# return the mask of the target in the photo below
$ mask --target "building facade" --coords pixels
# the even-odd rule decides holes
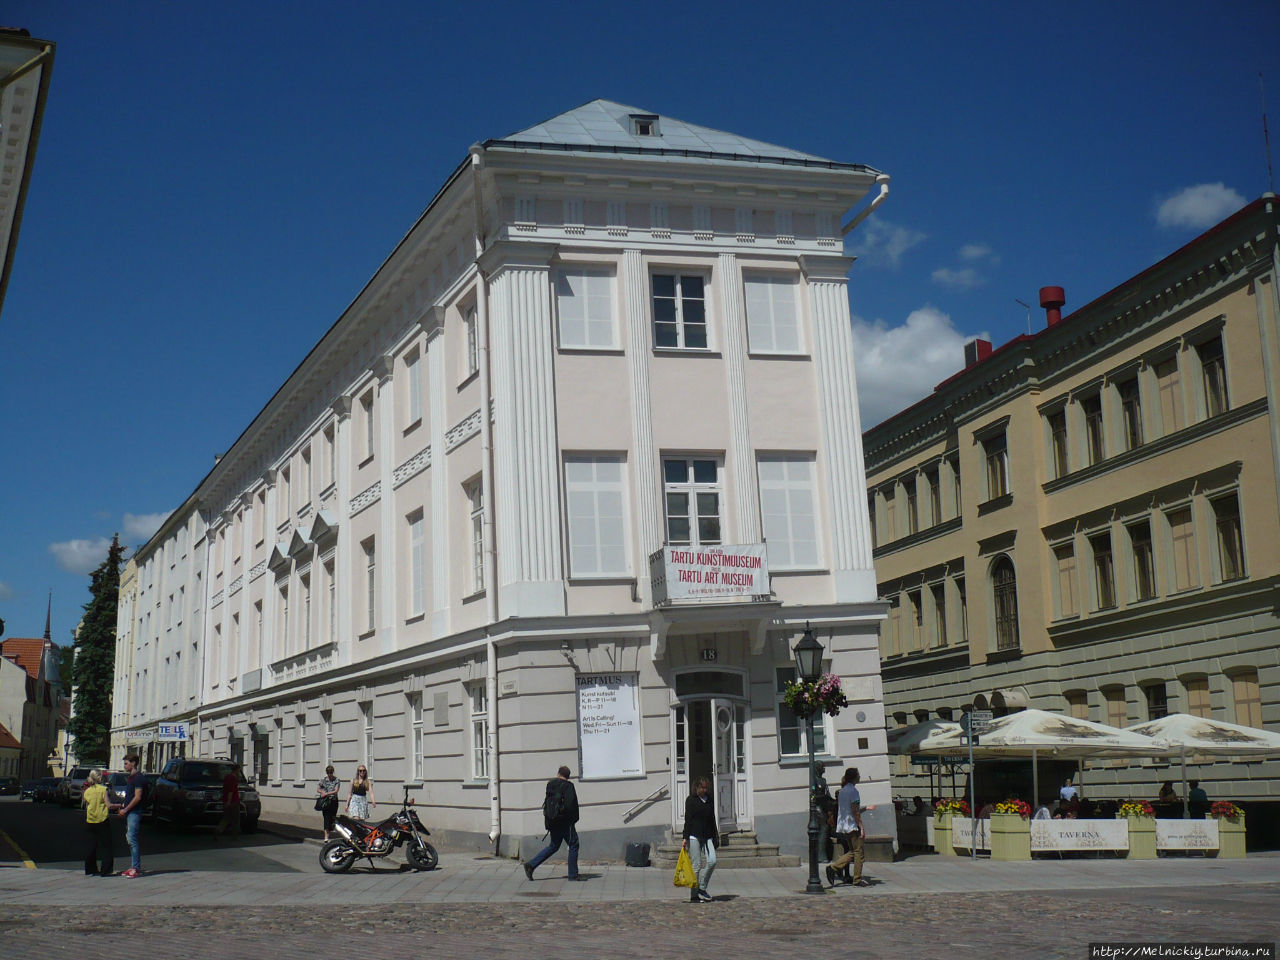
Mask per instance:
[[[30,779],[49,775],[51,755],[55,750],[59,703],[56,660],[47,624],[44,638],[8,638],[0,642],[0,722],[21,743],[20,778]]]
[[[1280,345],[1276,198],[1268,194],[1150,268],[1066,317],[1061,288],[1042,288],[1047,327],[995,349],[980,340],[967,345],[967,366],[926,398],[865,433],[879,592],[891,605],[880,640],[886,709],[891,728],[927,719],[957,719],[968,709],[1041,708],[1123,727],[1177,711],[1274,729],[1280,724],[1280,617],[1274,600],[1280,583]],[[1192,768],[1214,799],[1261,800],[1277,797],[1280,761],[1203,763]],[[1152,798],[1159,782],[1180,774],[1165,761],[1134,760],[1093,763],[1087,773],[1091,793]],[[927,792],[927,772],[898,759],[894,788],[906,797]],[[1043,793],[1053,784],[1041,769]]]
[[[476,145],[358,297],[163,528],[138,553],[121,612],[114,742],[121,753],[171,722],[189,722],[193,743],[151,745],[155,761],[173,749],[237,757],[253,769],[267,810],[309,811],[320,772],[331,761],[345,780],[365,762],[383,802],[407,789],[449,839],[516,854],[542,835],[543,783],[565,762],[581,777],[584,852],[618,857],[626,840],[660,840],[679,824],[692,777],[712,776],[723,826],[798,850],[805,841],[807,748],[802,728],[780,702],[795,642],[810,623],[855,702],[845,713],[818,723],[814,747],[832,764],[859,764],[870,803],[889,799],[876,637],[882,610],[872,569],[841,223],[884,177],[863,166],[835,162],[596,100],[526,131]],[[886,811],[871,832],[893,834]]]

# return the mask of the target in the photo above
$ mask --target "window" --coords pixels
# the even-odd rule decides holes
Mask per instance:
[[[1178,591],[1186,590],[1199,585],[1195,551],[1193,521],[1191,507],[1185,507],[1168,513],[1167,518],[1170,531],[1174,587]]]
[[[1096,609],[1103,610],[1114,608],[1116,604],[1113,555],[1110,533],[1101,533],[1088,538],[1092,554],[1095,578],[1095,591]]]
[[[254,601],[255,623],[255,641],[260,648],[264,644],[266,639],[264,633],[264,605],[262,600]]]
[[[556,275],[556,289],[560,344],[563,348],[612,348],[616,346],[616,339],[613,306],[613,276],[608,272],[600,270],[562,270]]]
[[[1073,543],[1064,543],[1053,548],[1057,577],[1059,618],[1076,617],[1079,613],[1079,605],[1076,572],[1076,560]]]
[[[911,620],[909,626],[910,632],[909,643],[905,645],[908,653],[924,649],[923,636],[923,618],[922,595],[921,590],[912,590],[907,594],[910,605]]]
[[[376,549],[375,538],[371,537],[361,543],[366,560],[365,585],[365,625],[367,633],[372,633],[376,628]]]
[[[290,519],[292,508],[291,468],[286,465],[280,472],[280,485],[278,493],[277,516],[277,523],[285,523]]]
[[[488,779],[487,757],[488,721],[488,701],[487,686],[483,680],[468,685],[466,689],[469,707],[470,765],[472,780],[483,781]]]
[[[626,576],[630,573],[626,545],[626,520],[623,464],[620,458],[568,459],[565,464],[566,499],[569,542],[570,575],[574,577]]]
[[[896,493],[894,484],[889,483],[881,491],[884,505],[883,518],[885,537],[885,542],[892,542],[896,537]]]
[[[1235,674],[1231,678],[1234,708],[1234,722],[1241,725],[1255,727],[1262,727],[1262,718],[1258,674],[1256,670],[1248,670]]]
[[[908,479],[903,481],[903,486],[905,498],[907,529],[908,536],[919,531],[919,516],[917,494],[917,484],[915,479]]]
[[[465,378],[477,373],[479,368],[478,351],[478,338],[477,315],[475,308],[469,308],[464,315],[463,359],[465,374]]]
[[[779,752],[782,757],[807,756],[808,751],[805,724],[785,703],[783,698],[786,686],[797,679],[795,666],[776,667],[776,693],[775,700],[779,741]],[[826,754],[830,733],[830,718],[823,713],[814,717],[814,752],[818,755]]]
[[[801,349],[799,322],[797,312],[797,282],[792,278],[777,276],[762,276],[745,278],[745,301],[749,351],[764,353],[798,353]]]
[[[1127,712],[1127,706],[1124,688],[1118,686],[1105,688],[1102,692],[1106,706],[1106,723],[1111,726],[1122,728],[1126,726],[1128,721]]]
[[[426,579],[424,531],[424,512],[420,510],[408,516],[411,590],[410,591],[410,616],[417,616],[425,613],[425,583]]]
[[[1130,451],[1143,443],[1143,433],[1139,380],[1135,377],[1118,385],[1121,406],[1125,449]]]
[[[947,628],[945,590],[945,584],[935,584],[930,586],[934,608],[934,623],[935,635],[934,646],[939,648],[947,646]]]
[[[886,655],[894,656],[903,652],[901,642],[901,603],[899,595],[895,593],[887,598],[889,605],[885,630],[885,641]]]
[[[364,701],[359,704],[360,715],[363,731],[363,763],[369,770],[370,776],[374,773],[373,769],[374,737],[374,714],[372,701]]]
[[[655,347],[668,348],[704,349],[708,347],[707,325],[703,277],[696,275],[679,275],[655,274],[652,278],[652,301]]]
[[[1145,696],[1147,708],[1147,720],[1155,720],[1167,716],[1169,712],[1166,684],[1162,683],[1147,684],[1142,688]]]
[[[304,650],[310,649],[312,637],[311,630],[311,576],[307,574],[300,577],[300,583],[303,594],[303,605],[302,610],[303,624],[302,629]]]
[[[310,503],[312,498],[313,484],[312,455],[310,445],[302,451],[302,466],[301,489],[299,493],[299,499],[304,506]]]
[[[283,719],[276,719],[274,722],[274,742],[276,748],[274,752],[274,771],[272,779],[276,783],[283,781],[283,753],[284,749],[283,732]]]
[[[876,495],[874,490],[868,492],[868,520],[873,550],[880,545],[880,536],[878,528],[878,516],[876,506]]]
[[[761,457],[758,463],[763,530],[768,546],[771,569],[812,569],[820,565],[814,482],[814,461],[810,458]]]
[[[1018,616],[1016,590],[1016,576],[1013,565],[1008,556],[1002,554],[992,567],[992,576],[997,650],[1010,650],[1019,648]]]
[[[969,640],[967,613],[967,600],[965,579],[959,577],[955,583],[960,606],[961,643],[968,644]]]
[[[253,510],[255,545],[260,545],[265,541],[267,526],[266,492],[265,489],[258,492],[255,498]],[[219,577],[222,572],[219,568]]]
[[[998,436],[990,437],[982,442],[987,467],[988,501],[1007,495],[1009,491],[1008,480],[1007,441],[1005,433],[1001,432]]]
[[[1226,582],[1243,578],[1245,574],[1244,558],[1238,498],[1235,493],[1210,501],[1214,517],[1216,530],[1219,570],[1221,581]]]
[[[654,137],[659,135],[659,117],[655,115],[632,114],[629,118],[632,122],[632,131],[635,136],[646,137]]]
[[[294,781],[303,781],[305,777],[306,733],[306,714],[296,714],[295,718],[296,740],[296,754],[294,770]]]
[[[1088,460],[1090,465],[1100,463],[1105,456],[1103,413],[1100,395],[1095,395],[1082,399],[1082,405],[1085,418]]]
[[[481,479],[477,478],[464,485],[464,493],[469,503],[472,582],[471,586],[473,594],[485,590],[485,558],[483,489]]]
[[[327,643],[336,643],[337,620],[335,564],[331,561],[323,565],[326,586],[325,611],[327,626],[325,633]]]
[[[1089,712],[1086,692],[1082,690],[1066,691],[1063,695],[1067,702],[1067,714],[1074,719],[1089,720]]]
[[[1127,526],[1133,561],[1134,585],[1134,595],[1137,600],[1146,600],[1155,597],[1156,585],[1150,523],[1145,521]]]
[[[929,488],[929,521],[931,526],[943,522],[940,480],[940,474],[937,466],[924,471],[925,480]]]
[[[320,713],[321,721],[322,738],[323,748],[323,762],[326,767],[332,763],[333,759],[333,753],[332,748],[333,740],[332,711],[326,710]]]
[[[420,422],[422,418],[421,365],[419,352],[415,350],[405,358],[406,390],[406,429]]]
[[[1186,693],[1187,704],[1186,712],[1192,716],[1204,718],[1208,718],[1212,715],[1208,681],[1207,677],[1185,678],[1183,682]]]
[[[374,409],[374,396],[371,389],[360,399],[361,412],[363,427],[363,455],[361,459],[362,465],[373,459],[376,448],[376,443]]]
[[[673,545],[709,545],[721,543],[720,496],[719,462],[713,459],[667,459],[663,461],[666,509],[667,543]]]
[[[1068,440],[1065,410],[1059,410],[1048,415],[1046,419],[1049,432],[1053,474],[1054,478],[1064,476],[1069,472],[1068,459]]]
[[[1181,387],[1177,358],[1173,357],[1156,364],[1154,368],[1159,398],[1162,434],[1167,435],[1180,430],[1183,425]]]
[[[322,433],[322,447],[324,458],[324,466],[325,472],[323,478],[326,490],[336,479],[336,456],[335,433],[333,426],[329,426]]]
[[[423,700],[424,694],[420,691],[408,694],[410,713],[410,739],[411,743],[410,760],[410,778],[414,781],[421,782],[424,778],[424,753]]]
[[[276,657],[284,657],[290,655],[289,618],[289,597],[288,584],[279,587],[279,608],[278,627],[279,631],[277,639],[276,652]]]
[[[1227,411],[1229,407],[1225,369],[1225,361],[1221,336],[1198,345],[1197,352],[1200,360],[1205,398],[1205,411],[1207,417],[1213,417]]]

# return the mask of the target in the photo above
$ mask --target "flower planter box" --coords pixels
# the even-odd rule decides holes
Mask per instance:
[[[956,857],[957,853],[952,844],[952,822],[953,814],[950,810],[935,816],[934,827],[934,849],[940,856]]]
[[[1030,822],[1017,814],[1008,814],[992,813],[990,821],[991,859],[1007,861],[1030,860]]]
[[[1244,858],[1246,854],[1245,847],[1245,818],[1242,813],[1235,821],[1221,817],[1213,818],[1217,822],[1219,834],[1219,844],[1217,856],[1221,858]]]
[[[1128,846],[1127,859],[1157,859],[1157,847],[1154,817],[1122,817],[1117,814],[1117,819],[1127,819],[1128,839]]]

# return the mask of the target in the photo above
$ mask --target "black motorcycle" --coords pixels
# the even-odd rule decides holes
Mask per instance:
[[[408,864],[415,870],[428,872],[438,865],[438,852],[425,838],[430,834],[418,817],[406,788],[401,810],[380,823],[372,824],[343,815],[336,817],[335,829],[341,836],[328,841],[322,846],[319,856],[320,864],[326,873],[344,873],[360,858],[367,858],[372,866],[374,857],[386,857],[393,850],[405,845]]]

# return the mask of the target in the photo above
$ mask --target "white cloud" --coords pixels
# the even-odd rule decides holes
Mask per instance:
[[[48,548],[55,558],[59,566],[70,573],[86,575],[92,572],[106,557],[111,544],[110,538],[100,537],[93,540],[74,539],[69,541],[50,544]]]
[[[964,335],[954,327],[949,315],[930,305],[913,311],[902,325],[890,327],[881,320],[869,323],[855,316],[853,326],[859,399],[864,430],[929,395],[937,384],[964,368],[964,343],[976,336],[987,338],[987,333]]]
[[[987,243],[972,243],[961,246],[958,252],[959,259],[966,261],[984,261],[994,265],[999,265],[1000,258]]]
[[[150,539],[169,515],[167,512],[140,515],[135,515],[131,513],[125,513],[123,517],[123,531],[127,539],[134,539],[144,542]]]
[[[1185,188],[1163,200],[1157,209],[1157,222],[1161,227],[1174,228],[1207,229],[1245,205],[1244,197],[1222,182],[1201,184]]]
[[[845,252],[849,255],[858,257],[867,266],[885,268],[897,268],[906,252],[926,240],[928,236],[922,232],[894,224],[874,216],[860,225],[846,240]]]
[[[969,267],[958,269],[943,267],[934,270],[931,275],[933,282],[955,289],[971,289],[987,282],[974,268]]]
[[[9,601],[14,599],[15,595],[14,591],[10,585],[4,582],[0,581],[0,601]]]

